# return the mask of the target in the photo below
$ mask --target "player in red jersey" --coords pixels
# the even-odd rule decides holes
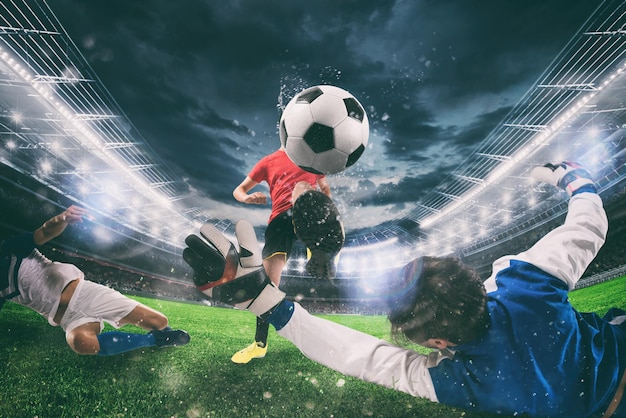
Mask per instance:
[[[283,147],[259,160],[246,177],[233,191],[233,195],[236,200],[243,203],[264,205],[268,203],[268,197],[262,191],[250,192],[254,187],[262,182],[266,182],[269,187],[271,206],[271,212],[265,234],[265,241],[262,253],[264,270],[273,284],[278,287],[280,283],[282,271],[291,252],[293,245],[298,239],[294,231],[291,209],[296,198],[308,191],[318,188],[325,195],[330,197],[330,187],[325,176],[308,172],[295,165],[286,154]],[[265,356],[267,349],[267,340],[269,324],[257,317],[255,341],[250,345],[233,355],[231,359],[235,364],[246,364],[254,358],[260,358]]]

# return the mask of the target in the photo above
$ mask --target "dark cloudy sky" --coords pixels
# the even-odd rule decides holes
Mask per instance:
[[[318,84],[333,84],[352,92],[367,109],[371,127],[370,145],[360,161],[344,173],[330,177],[333,192],[349,228],[373,226],[402,215],[431,188],[440,182],[500,121],[533,84],[598,5],[599,1],[543,0],[318,0],[314,1],[234,0],[230,1],[170,0],[49,0],[51,8],[131,122],[166,163],[186,179],[198,202],[219,218],[249,218],[263,225],[269,214],[268,208],[253,208],[235,202],[231,193],[258,159],[279,147],[277,131],[278,112],[299,89]]]

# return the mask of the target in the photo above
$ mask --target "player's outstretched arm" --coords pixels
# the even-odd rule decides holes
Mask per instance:
[[[239,249],[211,225],[203,225],[199,235],[191,235],[186,238],[187,247],[183,253],[184,260],[194,269],[194,281],[199,290],[208,298],[248,310],[272,324],[280,335],[291,341],[304,355],[320,364],[347,375],[435,401],[436,397],[427,367],[434,365],[435,357],[425,356],[410,350],[394,346],[385,341],[327,320],[312,316],[298,304],[285,299],[285,294],[272,284],[266,277],[259,254],[259,248],[252,226],[246,221],[240,221],[235,228]]]
[[[41,245],[62,234],[67,226],[75,223],[82,222],[82,217],[87,214],[87,209],[72,205],[61,213],[49,219],[40,227],[34,231],[33,238],[36,245]]]
[[[408,349],[396,346],[386,341],[367,334],[310,314],[298,304],[294,302],[292,318],[276,333],[290,341],[308,358],[322,365],[348,376],[420,397],[436,402],[437,399],[428,369],[445,358],[437,352],[433,352],[429,355],[424,355]]]
[[[605,241],[608,225],[607,218],[600,198],[597,194],[595,185],[590,173],[578,164],[569,162],[548,163],[543,166],[534,168],[531,173],[533,178],[566,190],[571,197],[566,218],[564,224],[551,231],[528,250],[516,256],[510,257],[531,263],[542,270],[566,282],[572,290]],[[500,270],[494,264],[494,271]]]

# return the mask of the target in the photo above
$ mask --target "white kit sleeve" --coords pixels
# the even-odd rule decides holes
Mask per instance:
[[[355,377],[365,381],[377,384],[436,402],[437,399],[428,368],[436,365],[443,357],[437,351],[425,356],[408,349],[395,346],[386,341],[310,314],[295,302],[295,309],[292,317],[285,327],[277,333],[288,339],[308,358],[345,375]]]
[[[496,261],[493,266],[493,275],[503,268],[508,267],[510,260],[519,260],[529,263],[567,283],[571,291],[586,269],[595,257],[605,240],[608,227],[608,222],[601,199],[596,193],[579,193],[570,199],[568,212],[564,224],[549,232],[528,250],[517,255],[504,257]],[[485,282],[488,291],[493,291],[494,275]]]

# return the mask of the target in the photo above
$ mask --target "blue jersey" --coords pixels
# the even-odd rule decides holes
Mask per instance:
[[[579,313],[569,304],[568,295],[596,255],[605,239],[609,224],[598,194],[584,191],[572,196],[564,224],[552,230],[525,252],[500,258],[493,263],[493,274],[485,282],[490,325],[482,337],[466,344],[422,354],[408,348],[396,346],[384,340],[311,315],[295,302],[285,309],[276,309],[269,320],[281,335],[289,339],[308,357],[339,372],[437,402],[466,409],[517,416],[548,417],[596,417],[602,415],[612,403],[626,367],[626,312],[616,309],[610,311],[604,319],[593,313]],[[626,401],[623,400],[612,417],[626,417]]]
[[[526,262],[511,260],[509,267],[496,273],[497,290],[488,294],[489,300],[490,329],[484,337],[474,343],[455,347],[453,358],[444,360],[430,371],[439,402],[468,409],[484,409],[484,405],[490,405],[489,410],[509,415],[527,413],[532,416],[569,417],[581,417],[604,411],[612,399],[616,387],[626,366],[626,322],[619,328],[608,323],[613,315],[626,315],[624,311],[612,310],[604,320],[592,313],[584,314],[577,312],[568,301],[568,287],[563,281]]]

